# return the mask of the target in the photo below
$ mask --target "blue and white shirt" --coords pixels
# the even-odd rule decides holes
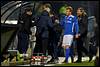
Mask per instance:
[[[70,16],[66,16],[61,20],[60,21],[60,25],[63,27],[64,31],[64,35],[73,35],[75,34],[73,33],[78,34],[79,28],[78,24],[78,20],[75,16],[71,15],[68,15]]]

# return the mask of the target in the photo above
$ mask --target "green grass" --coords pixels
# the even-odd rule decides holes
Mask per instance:
[[[66,63],[61,64],[57,64],[54,66],[95,66],[94,63],[94,61],[90,62],[86,62],[78,63],[70,63],[66,64]]]

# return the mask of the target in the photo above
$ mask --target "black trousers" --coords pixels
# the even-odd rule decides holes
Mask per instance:
[[[47,48],[49,48],[51,53],[52,59],[58,59],[58,53],[57,55],[58,49],[58,45],[57,47],[58,43],[58,42],[52,40],[49,45],[51,45]]]
[[[36,45],[34,50],[33,53],[43,53],[45,56],[48,48],[48,38],[43,38],[39,36],[37,36],[36,41]]]
[[[44,55],[46,55],[48,48],[47,50],[48,46],[48,38],[42,38],[42,51]]]
[[[85,42],[85,37],[81,37],[77,39],[77,50],[78,56],[78,60],[81,61],[82,57],[82,52],[83,52],[87,55],[89,55],[89,53],[87,49],[83,46],[84,40]]]
[[[22,31],[18,33],[18,44],[17,48],[20,53],[26,53],[27,49],[28,49],[29,39],[29,34],[28,34],[25,32]]]
[[[42,40],[40,36],[38,36],[40,35],[36,36],[36,43],[33,53],[42,53],[42,41],[40,40]]]
[[[58,52],[58,44],[60,37],[60,33],[56,31],[56,32],[53,33],[50,37],[49,42],[49,46],[50,54],[52,57],[52,59],[58,59],[58,54],[61,54],[59,53]]]

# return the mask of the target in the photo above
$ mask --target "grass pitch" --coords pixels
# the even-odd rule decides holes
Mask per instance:
[[[94,63],[94,61],[89,62],[87,61],[83,61],[85,62],[77,63],[67,63],[57,64],[54,66],[95,66]]]

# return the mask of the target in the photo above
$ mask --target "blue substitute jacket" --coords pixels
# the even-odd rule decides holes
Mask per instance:
[[[75,34],[73,33],[78,34],[79,31],[78,20],[75,16],[71,15],[70,16],[66,16],[62,19],[60,20],[60,24],[64,30],[64,35],[73,35]]]

